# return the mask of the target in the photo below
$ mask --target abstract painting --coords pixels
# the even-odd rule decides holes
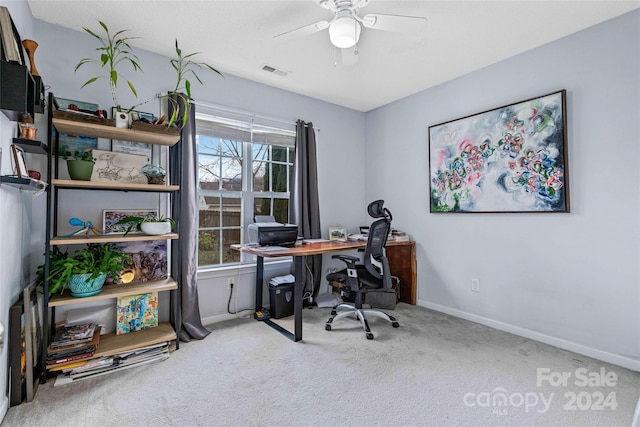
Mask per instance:
[[[569,212],[566,140],[565,90],[553,93],[429,127],[430,212]]]
[[[158,326],[158,292],[152,292],[144,294],[118,297],[117,302],[116,335],[120,335],[152,327]]]

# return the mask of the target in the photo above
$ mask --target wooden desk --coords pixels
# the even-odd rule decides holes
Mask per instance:
[[[275,249],[268,249],[242,245],[232,245],[233,249],[244,251],[257,257],[256,280],[256,293],[255,308],[256,312],[262,310],[264,278],[264,258],[294,257],[294,275],[296,279],[294,289],[294,333],[285,330],[268,319],[263,321],[295,341],[300,341],[302,337],[302,316],[304,283],[302,279],[304,265],[303,261],[306,256],[360,249],[366,246],[366,241],[358,241],[338,242],[332,241]],[[416,294],[417,280],[415,250],[415,242],[387,242],[386,252],[390,267],[391,274],[399,277],[401,281],[401,301],[416,305]]]

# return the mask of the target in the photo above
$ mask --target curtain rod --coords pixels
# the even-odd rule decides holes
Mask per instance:
[[[289,125],[290,126],[295,126],[297,120],[296,119],[289,121],[283,119],[270,116],[261,115],[243,110],[237,109],[216,104],[198,101],[194,101],[196,106],[200,106],[217,110],[224,112],[243,115],[249,117],[271,121]]]
[[[261,115],[243,110],[206,102],[198,101],[194,101],[195,105],[218,110],[224,112],[244,115],[250,117],[267,120],[284,124],[291,125],[295,126],[298,120],[301,119],[296,119],[289,121],[283,119],[270,116]],[[315,131],[319,132],[320,128],[314,127]]]

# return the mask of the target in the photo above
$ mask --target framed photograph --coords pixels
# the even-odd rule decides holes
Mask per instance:
[[[24,150],[20,147],[16,146],[15,144],[11,144],[11,147],[13,155],[16,172],[16,176],[24,178],[29,178],[25,155],[24,154]]]
[[[114,152],[119,152],[131,154],[141,155],[146,157],[149,164],[152,158],[152,144],[129,141],[116,140],[112,140],[111,150]],[[130,113],[132,122],[144,119],[152,123],[155,118],[153,114],[136,111],[131,111]],[[112,106],[112,117],[115,117],[116,109]]]
[[[75,151],[83,152],[87,148],[97,148],[97,144],[98,138],[87,136],[79,136],[60,133],[59,135],[58,148],[58,154],[64,155],[67,150],[72,153]],[[98,104],[56,97],[59,108],[71,111],[83,110],[88,111],[98,111]],[[54,126],[54,132],[58,132],[57,131]]]
[[[329,237],[331,241],[346,241],[347,239],[347,232],[345,227],[339,226],[330,226],[329,229]]]
[[[146,176],[141,173],[141,169],[147,162],[147,158],[141,155],[137,155],[108,151],[97,150],[93,149],[93,156],[96,160],[92,173],[91,181],[114,182],[148,184]]]
[[[508,105],[429,127],[429,155],[430,213],[446,212],[477,213],[504,212],[569,212],[566,123],[566,90],[562,90],[550,94]]]
[[[129,226],[121,224],[116,225],[117,222],[125,218],[133,216],[137,216],[152,219],[158,218],[158,210],[142,209],[114,209],[110,210],[103,210],[103,229],[106,230],[113,234],[124,234]],[[129,234],[136,233],[142,233],[137,231],[133,231]]]
[[[132,262],[126,264],[121,274],[121,278],[127,277],[129,282],[143,282],[167,279],[168,275],[167,240],[155,240],[153,241],[138,241],[113,243],[114,246],[131,255]]]

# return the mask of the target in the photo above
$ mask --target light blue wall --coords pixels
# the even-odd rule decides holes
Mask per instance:
[[[410,233],[418,243],[419,304],[639,369],[640,353],[640,194],[639,190],[640,130],[640,10],[631,13],[367,113],[366,156],[368,165],[385,165],[381,170],[367,168],[367,198],[382,196],[394,214],[394,225]],[[429,214],[428,126],[559,90],[567,89],[568,154],[571,214]],[[470,278],[480,278],[481,293],[470,292]]]
[[[195,98],[199,101],[279,119],[294,123],[298,119],[313,122],[317,132],[317,143],[319,191],[322,230],[326,236],[330,225],[344,224],[355,231],[357,226],[366,220],[364,144],[364,113],[342,107],[229,75],[221,78],[213,73],[200,72],[204,85],[195,84],[192,88]],[[33,38],[40,44],[35,58],[40,74],[56,96],[96,103],[102,108],[110,110],[113,104],[106,82],[96,82],[80,90],[82,84],[98,72],[88,64],[74,74],[74,67],[82,57],[93,56],[96,44],[93,38],[83,32],[66,29],[35,20],[37,32]],[[201,314],[207,321],[226,315],[229,291],[228,278],[232,277],[235,283],[234,292],[239,296],[233,305],[242,308],[252,306],[254,286],[253,268],[245,267],[200,275],[199,286]],[[101,223],[101,208],[152,208],[157,201],[153,196],[76,191],[63,193],[64,202],[61,206],[61,220],[75,216]],[[124,86],[120,92],[119,100],[123,106],[129,106],[169,89],[175,84],[173,71],[166,57],[143,51],[136,51],[144,70],[142,74],[126,73],[126,77],[134,83],[139,95],[137,101]],[[138,110],[158,114],[160,105],[155,100],[138,108]],[[100,149],[110,149],[109,140],[99,140]],[[180,46],[189,53],[188,46]],[[63,224],[61,232],[67,231]]]

